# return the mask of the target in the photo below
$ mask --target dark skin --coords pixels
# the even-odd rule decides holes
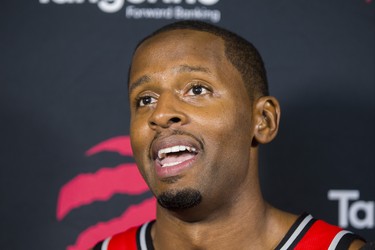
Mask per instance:
[[[139,46],[134,55],[130,72],[129,91],[131,106],[131,121],[130,132],[134,156],[140,171],[155,196],[165,192],[176,192],[187,189],[199,190],[202,195],[202,201],[196,206],[186,209],[170,210],[157,205],[157,219],[151,232],[155,249],[233,249],[233,242],[236,242],[235,249],[274,249],[298,217],[272,207],[263,199],[260,189],[258,177],[258,145],[269,142],[276,136],[279,124],[280,108],[276,98],[269,96],[260,97],[257,93],[248,94],[240,73],[226,58],[223,39],[209,33],[189,30],[176,30],[162,33],[147,40]],[[185,146],[194,147],[195,151],[186,162],[172,162],[172,167],[159,169],[155,155],[158,150],[174,146]],[[355,242],[352,249],[358,249],[360,242]]]

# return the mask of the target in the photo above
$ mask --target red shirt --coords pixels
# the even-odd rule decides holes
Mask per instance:
[[[310,214],[305,213],[299,217],[286,234],[275,250],[285,250],[289,249],[304,250],[318,250],[322,249],[335,250],[347,250],[349,246],[354,240],[362,238],[338,227],[329,224],[321,220],[314,219]],[[131,228],[126,231],[106,239],[95,246],[94,250],[152,250],[154,249],[151,236],[151,228],[154,221],[143,224],[143,225]]]

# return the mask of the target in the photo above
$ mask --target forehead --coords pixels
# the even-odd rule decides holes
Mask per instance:
[[[152,37],[143,42],[138,48],[135,55],[139,54],[145,51],[153,53],[160,53],[173,52],[176,57],[185,53],[188,52],[191,54],[198,53],[205,51],[208,53],[213,52],[213,56],[224,56],[224,41],[219,37],[210,33],[206,32],[184,29],[182,30],[175,30],[163,32]]]
[[[225,47],[223,39],[210,33],[191,30],[175,30],[171,31],[167,31],[156,35],[148,39],[139,46],[134,55],[130,73],[130,79],[140,77],[147,71],[154,73],[173,69],[182,65],[187,65],[193,67],[199,67],[204,68],[213,73],[218,73],[223,70],[232,71],[236,68],[228,61],[225,55]]]

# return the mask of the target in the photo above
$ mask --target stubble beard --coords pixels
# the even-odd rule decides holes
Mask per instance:
[[[157,198],[158,203],[164,208],[171,210],[179,210],[188,209],[196,206],[200,204],[202,200],[202,196],[200,192],[197,190],[189,188],[185,189],[179,190],[172,190],[161,193]]]

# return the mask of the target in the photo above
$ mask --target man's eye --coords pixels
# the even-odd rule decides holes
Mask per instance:
[[[187,95],[203,95],[208,93],[209,91],[208,89],[200,85],[195,85],[197,86],[194,86],[188,91]]]
[[[148,96],[143,96],[145,97],[140,97],[138,100],[138,106],[140,106],[140,107],[152,104],[156,102],[156,99],[154,97]]]

